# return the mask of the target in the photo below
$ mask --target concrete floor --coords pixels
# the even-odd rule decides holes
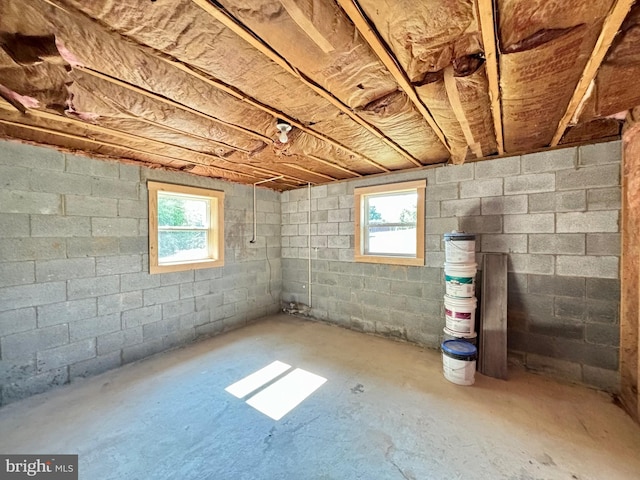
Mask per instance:
[[[566,385],[512,368],[507,382],[476,375],[476,385],[469,387],[455,385],[442,378],[440,353],[280,314],[231,333],[143,361],[0,409],[0,453],[79,453],[80,479],[217,479],[369,479],[581,479],[640,479],[640,428],[604,394],[581,387]],[[281,420],[275,421],[223,390],[228,386],[277,359],[325,377],[328,381]]]

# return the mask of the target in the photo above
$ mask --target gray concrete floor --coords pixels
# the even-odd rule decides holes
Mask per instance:
[[[0,453],[79,453],[80,479],[217,479],[522,479],[640,479],[640,428],[604,394],[578,386],[566,385],[512,368],[507,382],[476,375],[476,385],[467,388],[449,383],[442,375],[440,353],[281,314],[239,330],[100,375],[0,409]],[[226,392],[224,388],[277,359],[325,377],[328,381],[281,420],[275,421]]]

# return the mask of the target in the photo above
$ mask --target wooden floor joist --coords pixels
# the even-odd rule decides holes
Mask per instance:
[[[191,163],[196,163],[200,165],[216,167],[215,162],[223,161],[227,163],[227,160],[218,156],[195,151],[187,148],[143,137],[96,125],[83,122],[75,119],[64,117],[46,112],[35,110],[29,110],[28,114],[33,117],[55,122],[71,124],[99,134],[107,135],[127,141],[143,142],[156,145],[162,151],[167,149],[167,147],[185,151],[185,157],[175,157],[175,159]],[[306,183],[306,179],[299,178],[289,175],[285,175],[281,172],[271,170],[263,169],[266,175],[275,176],[282,175],[286,178],[299,182]],[[199,162],[192,161],[194,155],[204,158],[210,159],[211,163]],[[0,106],[0,110],[13,110],[8,103],[1,101]],[[149,154],[157,154],[152,151],[148,151]],[[251,168],[257,168],[253,166]]]
[[[504,144],[501,103],[497,49],[497,37],[495,29],[495,20],[494,5],[493,0],[478,0],[477,4],[479,24],[482,37],[485,59],[486,70],[489,86],[489,95],[491,106],[491,110],[497,145],[499,155],[504,154]]]
[[[311,154],[307,154],[306,156],[325,165],[330,167],[335,168],[352,176],[357,177],[362,177],[362,175],[354,171],[341,166],[327,160]]]
[[[383,172],[391,172],[388,168],[320,132],[308,127],[295,119],[260,102],[230,86],[201,73],[194,69],[176,60],[162,56],[158,56],[159,59],[191,76],[197,78],[205,83],[273,116],[274,116],[274,123],[276,118],[282,118],[297,128],[304,132],[328,143],[356,157],[365,163],[373,166]],[[235,124],[228,123],[170,99],[89,68],[84,67],[78,67],[87,73],[95,75],[104,80],[111,81],[121,86],[135,91],[189,112],[252,136],[268,143],[273,143],[272,139],[259,133]],[[236,22],[225,14],[214,7],[207,1],[200,2],[193,0],[197,3],[208,6],[205,10],[216,13],[216,18],[220,21],[224,18],[224,26],[235,25],[235,29],[240,29]],[[294,76],[299,77],[299,73],[274,52],[277,58],[270,58]],[[245,30],[241,30],[245,36],[250,34]],[[87,16],[82,12],[76,10],[80,14]],[[92,17],[86,17],[93,21]]]
[[[217,170],[229,172],[229,179],[233,176],[247,177],[253,180],[260,180],[260,177],[236,171],[232,171],[227,169],[197,162],[193,160],[187,160],[153,152],[144,151],[131,146],[120,145],[110,142],[88,138],[48,128],[40,127],[12,121],[0,118],[0,124],[8,125],[24,129],[45,133],[48,135],[77,140],[86,143],[110,148],[116,151],[129,151],[137,153],[141,155],[162,158],[172,161],[176,161],[193,165],[216,169]],[[51,145],[58,145],[53,143]]]
[[[212,4],[207,0],[191,0],[197,5],[214,18],[235,33],[268,58],[273,61],[302,82],[320,96],[326,100],[357,123],[416,166],[421,166],[421,162],[383,134],[375,127],[363,119],[337,98],[307,77],[294,67],[242,24],[225,12]],[[384,167],[384,171],[391,171],[376,162],[372,162],[376,167]]]
[[[249,129],[230,123],[224,121],[183,104],[174,100],[129,83],[98,71],[91,68],[79,66],[74,68],[102,80],[109,82],[127,90],[184,111],[200,117],[212,122],[237,131],[262,141],[268,144],[273,143],[273,139]]]
[[[142,88],[104,74],[95,70],[81,67],[82,71],[88,74],[117,85],[128,90],[158,101],[208,120],[236,129],[268,144],[273,143],[272,139],[253,131],[225,122],[168,98],[161,96]],[[292,121],[292,124],[309,134],[326,141],[328,140],[295,121]],[[181,65],[180,69],[191,72],[199,78],[208,83],[212,81]],[[349,152],[361,158],[359,154],[350,151],[337,143],[333,143],[335,147]],[[234,96],[253,105],[253,102],[241,96],[236,92]],[[246,150],[231,146],[228,147],[247,154]],[[338,165],[332,164],[335,168],[343,168]],[[266,113],[272,113],[274,112],[263,109]],[[132,117],[140,120],[144,119],[141,117]],[[217,87],[217,83],[213,82],[213,85]],[[154,123],[147,120],[143,120],[149,123]],[[170,128],[163,125],[162,128]],[[384,171],[390,171],[380,167]],[[226,146],[226,144],[220,144]]]
[[[335,181],[338,179],[336,178],[328,175],[313,171],[293,163],[285,163],[284,165],[304,172],[310,175],[315,176],[322,178],[326,180]]]
[[[635,0],[617,0],[605,20],[601,31],[593,51],[585,66],[581,77],[578,83],[565,112],[559,123],[550,145],[554,146],[558,145],[565,131],[578,109],[591,83],[595,77],[606,54]]]
[[[294,118],[289,116],[285,113],[277,111],[243,94],[216,80],[201,74],[181,63],[162,58],[163,60],[183,71],[192,75],[209,84],[234,96],[240,100],[266,113],[285,120],[293,126],[302,131],[308,134],[326,142],[333,146],[353,155],[364,162],[377,168],[383,172],[390,172],[391,170],[355,151],[328,136],[308,127]]]
[[[467,144],[476,157],[481,159],[483,155],[481,145],[475,141],[472,133],[462,105],[454,76],[453,66],[451,65],[445,68],[444,79],[445,89],[454,114],[460,125]]]
[[[433,118],[429,111],[419,98],[415,90],[407,78],[405,72],[400,68],[396,59],[387,49],[364,15],[357,3],[352,0],[337,0],[337,2],[342,8],[354,24],[358,31],[374,52],[380,59],[399,85],[400,89],[406,93],[416,108],[426,120],[444,146],[445,146],[450,153],[451,149],[442,131]]]

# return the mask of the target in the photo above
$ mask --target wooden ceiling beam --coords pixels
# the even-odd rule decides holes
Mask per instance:
[[[105,81],[109,82],[127,90],[134,92],[138,94],[152,99],[182,110],[205,119],[235,130],[252,137],[260,140],[266,143],[273,143],[273,139],[249,129],[230,123],[224,121],[210,115],[204,113],[171,99],[103,73],[88,67],[78,66],[73,68]]]
[[[267,45],[249,29],[225,11],[212,4],[207,0],[191,0],[197,5],[214,18],[243,39],[272,61],[277,64],[331,104],[378,138],[384,143],[416,166],[423,166],[420,162],[406,151],[388,138],[375,127],[363,119],[337,98],[304,75],[276,52]],[[368,161],[372,165],[386,172],[392,171],[361,154],[352,151],[343,146],[339,147],[345,149]],[[279,113],[275,115],[286,119],[290,122],[295,121],[295,126],[299,128],[300,123]]]
[[[135,135],[110,128],[83,122],[75,119],[61,116],[37,110],[29,110],[27,114],[35,118],[40,118],[44,120],[70,124],[97,133],[119,138],[125,141],[145,142],[145,143],[157,145],[160,150],[166,150],[168,146],[173,149],[181,150],[185,151],[185,157],[174,157],[174,159],[205,166],[209,166],[217,168],[225,168],[216,166],[215,163],[220,161],[229,162],[227,159],[214,155],[196,151],[188,148],[167,143]],[[298,182],[306,183],[308,180],[281,173],[277,171],[262,169],[267,175],[274,176],[282,175],[285,177]],[[194,154],[211,160],[211,164],[189,160],[193,158]],[[7,102],[0,102],[0,109],[7,110],[11,108]],[[257,169],[252,164],[251,169]],[[154,154],[152,150],[148,154]],[[241,165],[251,165],[249,164],[238,164]]]
[[[196,140],[209,142],[217,146],[243,153],[249,154],[253,151],[231,145],[205,137],[194,134],[166,125],[149,120],[143,117],[139,117],[131,115],[127,115],[128,118],[156,127],[160,129],[170,131]]]
[[[584,97],[596,75],[604,59],[606,54],[635,0],[617,0],[605,20],[601,31],[592,53],[586,64],[582,74],[565,112],[559,123],[550,145],[554,146],[558,145],[568,126],[581,104]]]
[[[300,130],[352,155],[383,172],[390,172],[391,170],[324,134],[314,130],[288,115],[258,101],[238,90],[199,71],[180,62],[159,54],[157,58],[189,75],[250,105],[274,117],[274,133],[275,131],[275,118],[282,118]],[[175,107],[244,133],[267,143],[274,143],[272,139],[252,130],[234,124],[228,123],[175,101],[119,79],[87,67],[73,67],[102,79]],[[207,6],[206,10],[212,9],[213,13],[226,21],[222,22],[225,26],[234,25],[237,30],[241,27],[234,20],[204,0],[202,4]],[[283,59],[273,52],[276,58],[270,58],[287,71],[293,75],[299,77],[299,73],[294,69]],[[74,9],[75,12],[95,21],[92,17],[88,17],[84,12]],[[66,12],[64,8],[52,1],[48,2]],[[247,30],[242,30],[243,34],[242,39],[251,34]]]
[[[147,90],[94,70],[84,67],[79,67],[78,69],[88,74],[112,83],[128,90],[177,108],[205,119],[210,120],[240,131],[269,144],[274,142],[270,138],[257,133],[217,119],[185,105]],[[228,87],[207,78],[189,69],[181,64],[175,64],[181,69],[214,86],[227,92],[232,92],[235,97],[252,105],[257,106],[254,102],[234,91]],[[346,151],[360,158],[363,158],[358,153],[350,151],[340,144],[332,141],[308,129],[297,121],[291,120],[291,123],[307,133],[331,143],[336,147]],[[164,128],[197,138],[204,138],[190,134],[138,117],[131,116],[131,117],[159,127]],[[238,148],[218,141],[221,146],[230,148],[243,153],[251,153],[246,150]],[[272,110],[261,108],[265,112],[275,115],[278,114]],[[336,168],[341,168],[339,165],[328,162],[327,163]],[[205,138],[205,140],[216,142],[216,141]],[[173,65],[175,62],[168,61]],[[390,170],[382,169],[387,172]]]
[[[450,65],[445,68],[444,79],[445,89],[454,114],[460,125],[467,144],[476,157],[477,158],[482,158],[483,156],[481,145],[475,141],[469,123],[467,119],[462,105],[454,76],[453,66]]]
[[[68,139],[77,140],[82,142],[115,149],[116,151],[123,150],[134,152],[146,156],[152,156],[161,158],[165,158],[171,161],[178,161],[184,163],[215,169],[230,173],[226,178],[230,178],[234,175],[248,177],[254,180],[260,180],[260,177],[255,176],[241,172],[229,170],[222,167],[218,167],[197,162],[173,157],[163,154],[141,150],[136,148],[112,143],[101,140],[92,139],[52,129],[7,120],[0,118],[0,124],[12,126]],[[52,144],[61,147],[65,145]]]
[[[337,0],[337,2],[342,8],[354,24],[358,31],[394,78],[401,89],[407,94],[409,98],[433,130],[439,139],[451,154],[451,148],[444,134],[433,118],[429,111],[419,98],[415,90],[408,79],[405,72],[399,65],[395,57],[389,52],[377,33],[371,25],[358,4],[353,0]]]
[[[384,172],[390,172],[391,170],[357,152],[329,137],[308,127],[301,122],[283,112],[278,111],[251,98],[239,92],[225,84],[202,74],[185,65],[175,61],[164,58],[161,58],[166,62],[214,87],[224,91],[244,102],[269,114],[277,118],[281,118],[285,120],[293,126],[306,133],[330,144],[360,159],[364,162],[375,167]]]
[[[306,14],[302,10],[296,0],[280,0],[280,2],[293,20],[313,41],[324,53],[329,53],[335,50],[335,48],[328,37],[323,34],[318,28],[312,19],[308,18]]]
[[[306,156],[314,160],[330,167],[335,168],[339,170],[355,177],[362,177],[362,175],[354,171],[341,166],[314,155],[306,154]]]
[[[311,170],[295,164],[293,163],[285,163],[283,164],[287,166],[304,172],[310,175],[319,177],[327,180],[334,181],[338,180],[337,178],[324,174],[317,172],[315,172]]]
[[[504,154],[504,144],[500,90],[497,48],[496,18],[493,0],[477,0],[478,18],[483,44],[486,70],[488,79],[491,110],[498,151],[499,156]]]

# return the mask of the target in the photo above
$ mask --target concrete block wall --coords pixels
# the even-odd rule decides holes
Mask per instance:
[[[477,261],[480,266],[483,253],[496,252],[509,254],[509,349],[512,360],[522,362],[529,368],[612,391],[618,389],[620,213],[620,141],[572,148],[358,180],[311,188],[311,224],[309,228],[309,204],[307,188],[282,193],[283,300],[308,304],[308,288],[312,290],[312,316],[355,329],[403,338],[430,347],[438,347],[444,325],[443,308],[443,233],[456,229],[477,233]],[[425,267],[378,265],[353,262],[353,187],[427,178]],[[312,284],[308,285],[309,243],[311,248]]]
[[[12,142],[0,142],[0,405],[40,392],[78,377],[92,375],[173,347],[234,328],[279,309],[281,290],[280,226],[281,218],[279,193],[259,188],[257,198],[258,241],[252,245],[252,188],[186,174],[102,161]],[[147,179],[225,190],[225,266],[221,268],[152,275],[148,274],[148,244]]]

